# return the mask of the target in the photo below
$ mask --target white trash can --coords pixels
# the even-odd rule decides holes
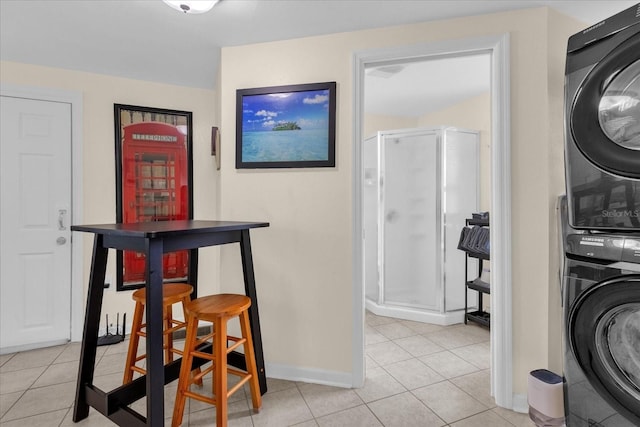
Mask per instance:
[[[563,391],[563,379],[558,375],[545,369],[539,369],[530,372],[528,380],[528,393],[529,415],[532,421],[539,427],[553,427],[565,425],[565,417]]]

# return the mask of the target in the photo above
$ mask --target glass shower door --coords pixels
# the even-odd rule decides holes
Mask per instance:
[[[385,304],[405,306],[435,310],[441,310],[440,254],[442,250],[440,236],[441,219],[438,193],[440,186],[437,135],[433,133],[403,133],[387,134],[382,133],[381,179],[380,183],[382,204],[379,220],[381,231],[379,245],[382,250],[382,273]]]

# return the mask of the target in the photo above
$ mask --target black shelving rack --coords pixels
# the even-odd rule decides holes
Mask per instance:
[[[466,289],[470,289],[478,292],[478,307],[476,311],[468,312],[468,294],[465,290],[465,308],[464,323],[467,324],[469,320],[485,326],[490,327],[490,313],[483,310],[483,294],[490,294],[490,284],[485,282],[480,279],[482,274],[483,266],[483,262],[491,260],[488,254],[467,251],[465,259],[465,285]],[[468,275],[468,262],[469,258],[473,258],[478,259],[478,265],[477,278],[471,281],[467,281]],[[466,226],[474,226],[489,227],[489,221],[485,219],[465,219]]]

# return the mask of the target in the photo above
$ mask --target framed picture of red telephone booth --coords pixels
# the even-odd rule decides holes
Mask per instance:
[[[124,223],[193,219],[192,131],[192,112],[114,104],[116,155],[116,221]],[[131,251],[116,251],[117,291],[140,288],[145,285],[146,262],[144,254]],[[163,261],[163,276],[166,281],[187,282],[195,271],[195,251],[179,251],[165,254]]]

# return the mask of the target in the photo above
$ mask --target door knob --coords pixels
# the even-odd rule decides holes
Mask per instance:
[[[59,245],[64,245],[66,242],[67,241],[66,238],[61,236],[56,239],[56,243]]]

